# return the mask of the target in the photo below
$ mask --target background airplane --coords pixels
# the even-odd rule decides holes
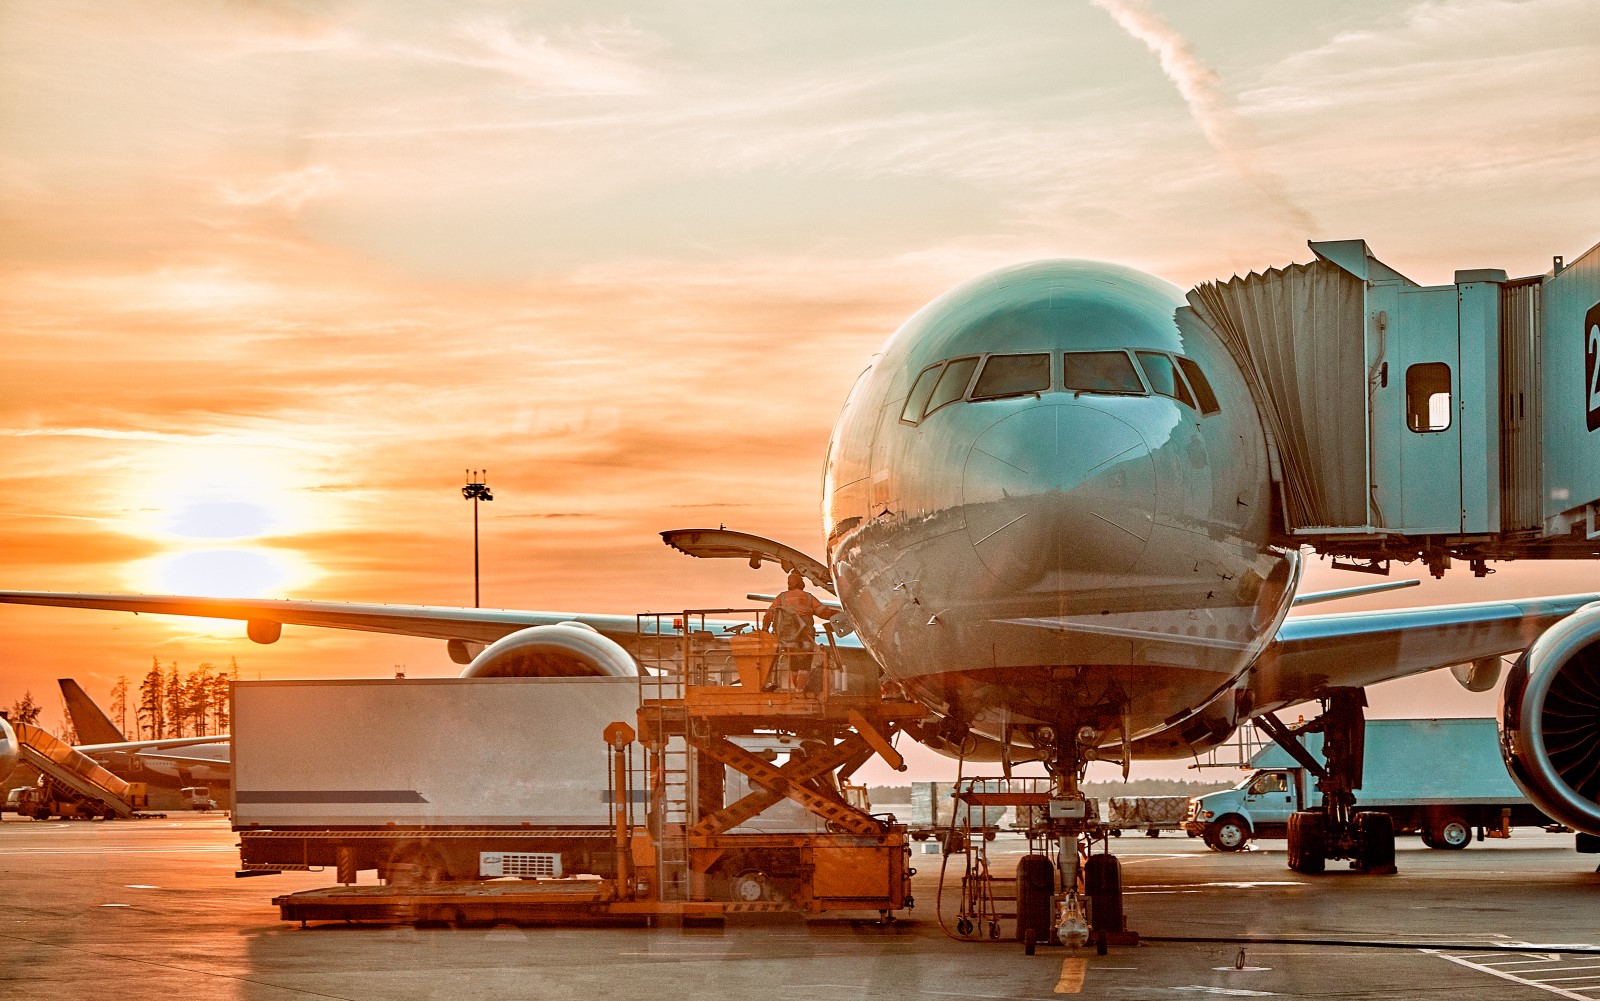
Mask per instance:
[[[174,788],[231,783],[231,747],[227,733],[196,737],[130,741],[74,679],[58,680],[69,717],[80,742],[75,748],[123,779]]]

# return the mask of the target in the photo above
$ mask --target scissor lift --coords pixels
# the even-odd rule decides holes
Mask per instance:
[[[927,714],[920,704],[883,700],[875,678],[852,678],[840,662],[829,631],[815,649],[783,650],[763,627],[765,610],[713,609],[639,617],[640,635],[680,632],[683,640],[675,651],[659,646],[642,659],[637,737],[644,750],[647,814],[634,839],[635,890],[688,911],[717,912],[734,903],[804,911],[877,910],[886,915],[910,905],[906,828],[852,804],[842,783],[875,754],[903,769],[892,739],[900,727]],[[800,805],[813,820],[813,830],[773,832],[753,822],[784,799]],[[727,779],[739,775],[750,791],[735,798]]]

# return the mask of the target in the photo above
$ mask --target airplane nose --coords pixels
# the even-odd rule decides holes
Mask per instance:
[[[1034,406],[1003,418],[978,436],[968,454],[963,481],[968,536],[984,566],[1012,587],[1036,590],[1080,589],[1092,585],[1084,576],[1104,577],[1128,572],[1144,552],[1152,530],[1156,506],[1155,467],[1148,445],[1131,423],[1081,402]]]

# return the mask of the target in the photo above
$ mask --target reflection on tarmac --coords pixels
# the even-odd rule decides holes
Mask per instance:
[[[306,930],[278,920],[271,896],[331,884],[331,871],[235,880],[235,838],[224,815],[213,814],[156,822],[34,822],[5,817],[0,832],[0,997],[160,999],[187,998],[610,998],[783,999],[1050,998],[1064,994],[1129,999],[1191,996],[1397,998],[1449,993],[1453,1000],[1568,997],[1600,1001],[1600,956],[1575,954],[1573,946],[1600,944],[1600,883],[1592,857],[1574,854],[1570,837],[1520,831],[1509,841],[1455,852],[1430,851],[1402,838],[1399,875],[1373,878],[1343,871],[1289,880],[1279,841],[1256,853],[1214,854],[1190,839],[1169,838],[1124,856],[1129,925],[1148,937],[1334,939],[1341,945],[1159,941],[1102,955],[1047,948],[1028,958],[1016,942],[959,943],[942,936],[931,912],[938,866],[919,854],[914,888],[921,905],[898,924],[770,917],[714,928],[442,928],[325,926]],[[1008,876],[1026,845],[1001,838],[990,859],[996,874]],[[1507,953],[1508,943],[1560,943],[1529,952]],[[951,871],[943,902],[953,909],[959,871]],[[1414,943],[1412,948],[1355,948],[1350,942]]]

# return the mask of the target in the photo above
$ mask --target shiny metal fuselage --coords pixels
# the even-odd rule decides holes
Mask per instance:
[[[1287,612],[1298,572],[1297,556],[1270,546],[1270,487],[1263,431],[1246,385],[1225,348],[1200,326],[1180,328],[1174,310],[1184,302],[1178,288],[1133,270],[1089,262],[1050,261],[1000,271],[957,288],[914,315],[886,344],[850,394],[830,444],[823,495],[829,559],[842,603],[884,671],[937,710],[985,735],[999,737],[1011,726],[1093,727],[1102,745],[1131,740],[1143,755],[1182,755],[1225,738],[1246,708],[1246,673]],[[1222,407],[1210,416],[1167,396],[1063,391],[1061,352],[1145,348],[1185,356],[1202,366]],[[1051,391],[944,406],[913,426],[900,418],[912,382],[928,363],[972,354],[1050,352]]]

